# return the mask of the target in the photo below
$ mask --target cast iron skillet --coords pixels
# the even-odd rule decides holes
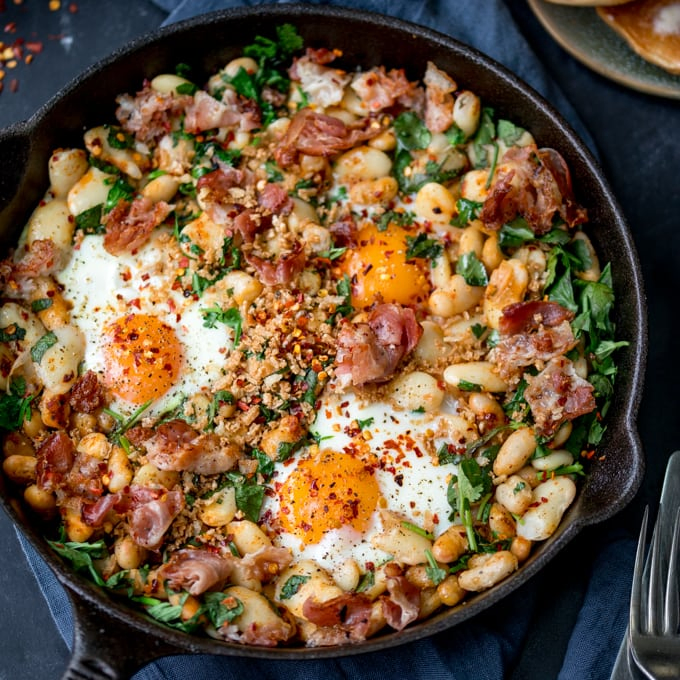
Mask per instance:
[[[225,64],[258,34],[272,36],[277,25],[293,22],[309,45],[341,48],[348,59],[367,67],[380,64],[405,68],[412,79],[421,77],[429,59],[454,76],[460,87],[471,88],[502,115],[531,130],[540,146],[557,148],[572,169],[577,199],[589,209],[592,239],[602,259],[614,263],[618,336],[631,344],[619,354],[619,374],[604,441],[599,451],[605,460],[597,461],[557,533],[538,547],[517,573],[490,590],[399,633],[387,633],[353,646],[323,648],[267,649],[189,636],[161,626],[71,571],[45,544],[39,525],[23,513],[0,481],[0,502],[66,588],[75,610],[76,626],[73,654],[65,679],[125,678],[154,658],[177,653],[203,653],[275,659],[325,658],[385,649],[428,636],[454,626],[493,605],[534,575],[584,527],[602,521],[622,509],[634,496],[642,480],[644,460],[635,422],[641,392],[647,342],[644,297],[639,264],[625,220],[595,160],[570,127],[549,104],[507,70],[475,50],[436,32],[395,19],[357,11],[299,5],[276,5],[213,13],[166,28],[136,41],[85,72],[29,119],[0,133],[0,252],[6,253],[48,185],[47,162],[53,148],[82,144],[83,130],[114,119],[115,95],[140,89],[143,79],[172,70],[178,62],[189,62],[199,74],[209,74]]]

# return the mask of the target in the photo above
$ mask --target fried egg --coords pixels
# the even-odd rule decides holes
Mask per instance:
[[[297,559],[311,559],[330,571],[335,571],[349,558],[354,559],[362,571],[370,564],[379,565],[390,559],[390,555],[372,545],[372,539],[383,530],[381,511],[389,511],[405,522],[436,537],[449,526],[451,509],[447,500],[447,486],[457,466],[438,464],[437,448],[450,438],[452,429],[460,429],[463,418],[450,413],[430,414],[397,410],[387,401],[366,401],[350,391],[341,395],[325,395],[311,431],[319,443],[282,463],[277,463],[271,487],[275,493],[264,500],[263,517],[278,545],[289,548]]]
[[[182,254],[166,232],[158,230],[147,244],[134,254],[111,255],[104,249],[102,236],[86,235],[78,248],[74,248],[68,266],[56,276],[67,292],[67,300],[72,304],[71,321],[86,337],[84,368],[97,373],[112,396],[111,409],[128,416],[142,405],[152,402],[145,414],[158,415],[180,404],[184,396],[206,391],[221,375],[226,355],[232,346],[231,330],[221,323],[207,329],[202,311],[217,303],[217,292],[208,290],[200,300],[194,296],[186,297],[181,288],[174,285]]]
[[[353,306],[366,309],[376,302],[395,303],[406,305],[413,305],[426,300],[430,290],[430,284],[427,272],[427,262],[421,258],[408,258],[408,237],[412,235],[404,228],[391,222],[383,231],[371,222],[366,222],[356,235],[357,246],[347,251],[340,264],[342,274],[346,274],[352,283],[351,298]]]

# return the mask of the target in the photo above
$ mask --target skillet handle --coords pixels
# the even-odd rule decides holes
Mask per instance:
[[[74,612],[75,623],[72,656],[61,680],[128,680],[139,669],[155,659],[180,652],[177,648],[143,632],[135,629],[115,618],[103,608],[85,600],[68,588],[67,590]]]

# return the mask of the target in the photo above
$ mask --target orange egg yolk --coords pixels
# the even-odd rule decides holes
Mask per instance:
[[[176,382],[181,368],[182,348],[174,330],[154,316],[145,314],[130,314],[115,321],[105,329],[108,342],[105,355],[105,383],[116,396],[134,404],[141,404],[158,399],[166,393]]]
[[[341,272],[348,275],[352,284],[351,301],[354,308],[367,308],[377,302],[412,305],[424,300],[430,292],[430,284],[427,272],[428,263],[421,258],[407,259],[408,242],[406,236],[415,236],[405,229],[391,223],[385,231],[379,231],[374,224],[369,223],[357,233],[357,246],[347,251],[341,262]]]
[[[317,544],[328,531],[348,526],[359,532],[366,531],[371,515],[375,511],[380,495],[379,488],[371,467],[364,462],[350,455],[324,450],[314,457],[299,461],[296,468],[285,481],[279,491],[281,506],[280,522],[284,530],[298,537],[305,544]]]

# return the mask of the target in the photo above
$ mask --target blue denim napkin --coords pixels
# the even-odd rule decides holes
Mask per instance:
[[[262,680],[291,680],[322,677],[326,680],[382,680],[387,677],[423,680],[501,680],[513,668],[526,641],[533,613],[538,604],[535,580],[531,580],[490,610],[455,628],[423,640],[386,651],[333,660],[275,661],[206,656],[177,656],[158,660],[135,674],[133,680],[185,680],[190,677],[206,680],[241,680],[252,676]],[[516,73],[551,102],[564,116],[594,151],[594,145],[573,107],[550,79],[515,24],[505,4],[500,0],[347,0],[342,2],[312,0],[307,3],[349,6],[391,15],[433,28],[478,48]],[[611,536],[593,559],[584,561],[591,573],[585,598],[570,639],[558,680],[608,680],[625,630],[634,559],[635,543],[629,536]],[[23,536],[19,534],[20,542],[61,634],[70,649],[73,637],[73,617],[67,596],[51,571]],[[257,0],[151,0],[169,13],[167,24],[213,10],[265,4]],[[551,606],[543,600],[539,606]]]

